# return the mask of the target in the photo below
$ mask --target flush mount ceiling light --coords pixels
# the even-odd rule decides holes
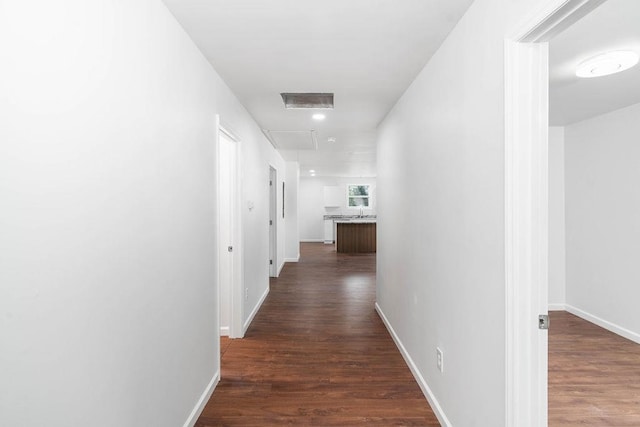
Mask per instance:
[[[329,137],[327,141],[327,142],[331,143],[335,143],[336,142],[336,138],[334,137]]]
[[[576,70],[576,76],[584,78],[590,78],[604,76],[617,73],[628,69],[636,65],[639,60],[638,54],[632,51],[614,51],[595,56],[586,60],[579,64]]]
[[[325,115],[320,113],[315,113],[317,114],[313,114],[312,117],[315,120],[320,121],[325,119]]]

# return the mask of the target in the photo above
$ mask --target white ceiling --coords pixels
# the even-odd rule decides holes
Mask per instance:
[[[640,102],[640,66],[613,75],[597,78],[582,79],[575,76],[575,68],[582,61],[598,54],[613,50],[633,50],[640,54],[640,0],[607,0],[606,2],[552,40],[550,44],[550,124],[558,126],[570,124],[625,107]]]
[[[377,126],[436,50],[473,0],[163,0],[170,10],[263,129],[284,135],[285,131],[299,131],[304,149],[279,150],[286,160],[300,160],[302,176],[313,168],[322,176],[376,176],[375,131]],[[335,92],[335,109],[325,111],[326,118],[322,123],[311,120],[312,110],[284,110],[280,92]],[[316,130],[317,150],[307,150],[310,130]],[[291,148],[293,133],[287,136],[286,146]],[[326,142],[329,137],[337,138],[334,144]]]

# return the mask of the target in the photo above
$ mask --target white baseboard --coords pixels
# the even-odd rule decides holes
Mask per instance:
[[[451,427],[452,425],[446,416],[442,408],[409,354],[381,309],[381,308],[376,301],[375,308],[390,334],[400,352],[411,371],[418,384],[442,426],[447,427]]]
[[[640,334],[632,331],[596,316],[566,303],[566,311],[567,311],[581,318],[597,325],[614,333],[637,343],[640,344]]]
[[[187,419],[182,427],[193,427],[197,421],[205,406],[209,400],[219,381],[220,377],[220,371],[218,370],[213,377],[207,386]]]
[[[301,239],[300,242],[303,243],[323,243],[324,241],[324,239]]]
[[[227,326],[223,326],[225,327],[220,327],[220,335],[223,336],[229,336],[230,332],[230,328]]]
[[[288,262],[296,263],[299,262],[300,256],[300,254],[298,254],[297,257],[293,258],[285,258],[285,263]]]
[[[258,312],[265,300],[269,292],[269,287],[267,287],[267,288],[256,305],[253,309],[251,313],[245,322],[243,326],[243,337],[246,332],[248,328]]]
[[[566,304],[564,303],[549,303],[548,306],[548,310],[551,311],[566,311]]]

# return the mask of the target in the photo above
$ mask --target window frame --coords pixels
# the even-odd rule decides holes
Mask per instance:
[[[372,184],[346,184],[346,207],[349,209],[353,209],[357,210],[361,209],[368,210],[372,209],[372,205],[373,199],[371,192]],[[367,191],[367,196],[350,196],[350,187],[367,187],[366,193]],[[353,198],[354,199],[367,199],[368,206],[351,206],[349,201]]]

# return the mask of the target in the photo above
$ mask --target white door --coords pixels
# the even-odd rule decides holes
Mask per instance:
[[[232,318],[233,290],[235,285],[234,280],[234,231],[236,214],[235,210],[236,172],[236,143],[224,132],[220,130],[219,143],[219,235],[219,271],[220,293],[220,334],[224,336],[230,336]]]
[[[277,201],[277,171],[272,167],[270,167],[269,185],[270,193],[269,198],[270,202],[269,217],[269,273],[270,277],[277,277]]]

